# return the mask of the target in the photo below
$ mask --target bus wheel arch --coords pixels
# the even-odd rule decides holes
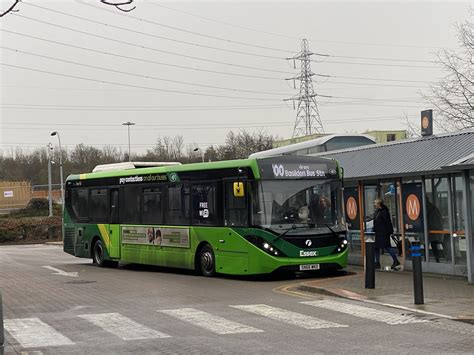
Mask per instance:
[[[208,277],[213,277],[216,273],[216,263],[215,254],[212,246],[207,242],[201,242],[196,250],[195,259],[195,270],[198,275],[202,275]]]

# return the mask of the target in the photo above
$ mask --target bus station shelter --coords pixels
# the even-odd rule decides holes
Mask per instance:
[[[336,159],[344,170],[344,208],[349,230],[348,237],[350,245],[350,263],[362,265],[366,235],[373,233],[374,199],[382,198],[390,211],[395,232],[400,236],[401,244],[400,250],[402,266],[406,271],[412,268],[410,246],[412,241],[419,240],[424,249],[423,258],[423,270],[429,272],[467,277],[469,283],[474,283],[474,129],[454,132],[447,134],[426,136],[381,144],[370,145],[316,154]]]

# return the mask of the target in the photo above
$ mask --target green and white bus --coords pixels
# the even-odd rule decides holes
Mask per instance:
[[[211,276],[217,273],[243,275],[270,273],[279,269],[299,271],[326,269],[338,269],[346,267],[348,254],[345,225],[342,210],[342,173],[336,161],[322,158],[295,156],[276,157],[166,166],[95,172],[68,176],[66,183],[64,222],[64,251],[78,257],[91,258],[98,266],[114,266],[119,262],[145,264],[196,270],[200,274]]]

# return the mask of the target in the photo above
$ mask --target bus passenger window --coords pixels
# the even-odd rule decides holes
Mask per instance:
[[[142,222],[148,224],[163,224],[162,187],[156,187],[154,188],[147,188],[143,189],[143,209]]]
[[[77,220],[88,220],[88,189],[73,189],[71,195],[71,203],[72,209]]]
[[[215,184],[209,183],[205,183],[201,184],[192,184],[193,218],[193,224],[208,225],[217,225],[218,221],[216,205],[217,200],[216,195],[217,190]]]
[[[123,189],[123,199],[121,204],[122,218],[123,223],[134,224],[140,224],[141,222],[140,203],[141,187],[137,186],[125,186]]]
[[[167,211],[166,224],[173,225],[190,225],[190,205],[189,190],[189,186],[184,184],[174,184],[168,186],[168,206]]]
[[[108,211],[107,205],[108,201],[107,196],[107,189],[91,189],[90,201],[89,210],[89,217],[92,222],[107,222],[107,209]]]

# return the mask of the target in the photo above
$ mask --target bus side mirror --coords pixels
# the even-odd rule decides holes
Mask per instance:
[[[244,197],[244,186],[243,182],[234,182],[233,185],[233,191],[234,197]]]

